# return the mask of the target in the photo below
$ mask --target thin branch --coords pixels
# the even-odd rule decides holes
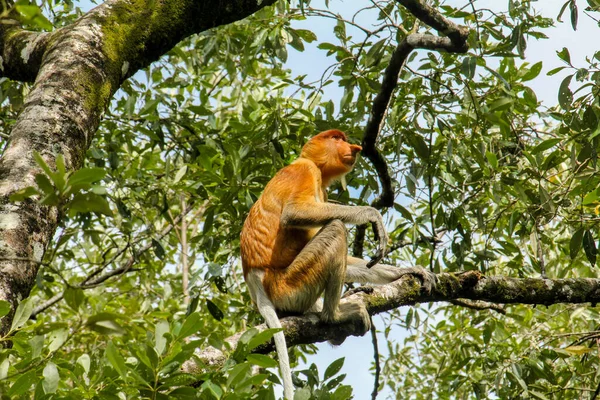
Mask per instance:
[[[381,370],[377,336],[376,337],[377,330],[372,317],[370,317],[371,325],[371,334],[373,346],[374,354],[375,373],[374,380],[374,386],[372,394],[372,400],[376,400],[378,394],[378,390]]]
[[[466,41],[470,32],[467,27],[458,25],[446,18],[436,9],[430,6],[423,1],[417,0],[397,0],[397,2],[407,8],[414,16],[440,33],[450,38],[450,40],[458,45],[462,44],[463,53],[468,49]]]
[[[394,198],[394,192],[392,186],[392,180],[386,160],[376,147],[376,143],[384,122],[384,117],[391,101],[392,95],[397,85],[400,71],[413,49],[424,49],[457,53],[465,53],[468,49],[467,40],[469,31],[467,27],[460,26],[447,19],[435,9],[418,0],[397,0],[420,20],[448,37],[440,37],[429,34],[412,33],[404,37],[393,52],[389,63],[384,72],[380,91],[375,97],[362,140],[362,154],[371,162],[377,173],[381,186],[381,194],[370,204],[375,208],[380,209],[393,206]],[[366,226],[357,226],[356,234],[353,245],[353,255],[362,257]]]
[[[464,299],[455,299],[450,301],[450,303],[459,306],[475,310],[492,310],[497,312],[503,315],[506,315],[506,311],[505,308],[498,304],[482,301],[476,301]]]
[[[182,280],[182,289],[184,296],[184,304],[188,305],[190,301],[189,288],[189,273],[188,254],[187,231],[188,228],[186,218],[181,218],[181,258]],[[186,209],[186,200],[184,195],[182,193],[181,198],[181,205],[182,209]]]
[[[83,289],[87,289],[95,287],[112,277],[121,275],[133,271],[132,267],[142,254],[152,248],[152,243],[149,242],[139,249],[120,267],[100,275],[100,272],[113,262],[117,256],[123,253],[124,249],[120,250],[114,257],[102,266],[95,270],[87,276],[75,287]],[[34,318],[40,313],[46,310],[62,300],[64,297],[64,292],[57,294],[34,309],[30,318]],[[192,203],[174,219],[172,224],[170,224],[160,232],[157,238],[161,239],[171,232],[174,228],[193,208],[193,203]],[[129,247],[128,244],[125,248]]]

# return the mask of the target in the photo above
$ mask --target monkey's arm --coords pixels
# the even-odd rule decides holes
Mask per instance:
[[[371,222],[379,240],[379,247],[375,255],[368,265],[370,267],[382,259],[386,250],[388,239],[381,214],[375,208],[367,206],[347,206],[321,202],[317,202],[314,195],[297,199],[287,202],[282,211],[281,222],[282,226],[300,228],[312,228],[319,227],[333,220],[339,220],[346,224],[360,225],[370,223]]]
[[[331,221],[336,219],[341,221],[346,224],[360,225],[371,222],[376,223],[380,222],[383,228],[382,217],[378,211],[372,207],[366,206],[349,206],[315,201],[309,198],[302,200],[296,200],[288,202],[284,207],[282,212],[281,221],[282,225],[287,227],[304,228],[309,228],[320,227]]]
[[[425,269],[420,267],[411,267],[405,268],[382,264],[376,264],[369,268],[367,266],[368,262],[359,258],[347,256],[347,269],[345,282],[384,284],[392,282],[407,274],[416,275],[422,281],[423,289],[429,293],[436,285],[437,280],[436,275]]]

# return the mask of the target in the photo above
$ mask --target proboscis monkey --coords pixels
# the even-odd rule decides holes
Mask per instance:
[[[352,170],[361,147],[348,143],[346,135],[338,130],[327,130],[313,137],[303,147],[299,158],[279,171],[266,186],[263,193],[251,209],[241,232],[241,253],[244,276],[254,303],[270,328],[282,328],[277,312],[303,313],[309,311],[320,312],[321,321],[330,323],[342,320],[354,319],[361,323],[366,333],[370,328],[369,315],[362,304],[341,300],[341,294],[344,282],[373,283],[389,283],[407,274],[417,274],[422,281],[424,289],[430,291],[435,282],[435,276],[421,268],[402,268],[376,263],[384,256],[388,238],[381,215],[376,209],[368,206],[349,206],[327,203],[326,188],[335,180],[343,180],[345,175]],[[345,224],[358,224],[372,223],[379,239],[379,248],[373,260],[368,261],[347,256],[347,232]],[[284,388],[284,398],[291,400],[294,392],[284,333],[279,331],[274,337]]]

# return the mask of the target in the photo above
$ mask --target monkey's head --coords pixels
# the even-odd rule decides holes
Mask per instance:
[[[327,185],[333,180],[340,178],[352,170],[357,158],[357,154],[362,150],[361,146],[348,143],[346,134],[338,130],[327,130],[311,138],[303,147],[300,157],[306,158],[314,162],[321,171],[323,182]]]

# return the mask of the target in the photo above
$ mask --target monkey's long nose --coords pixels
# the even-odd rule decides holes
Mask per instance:
[[[353,155],[363,150],[361,146],[352,144],[350,147]]]

